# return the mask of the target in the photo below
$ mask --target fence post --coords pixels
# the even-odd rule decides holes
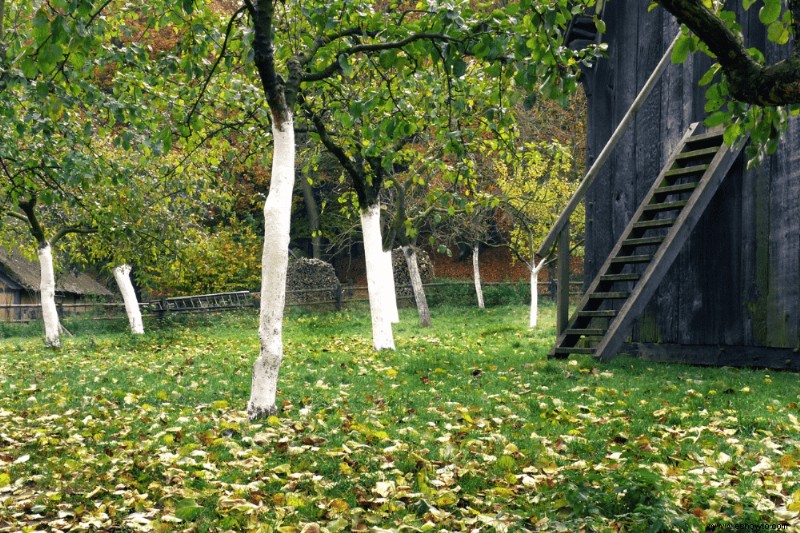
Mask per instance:
[[[343,308],[343,289],[341,284],[340,283],[337,287],[336,292],[336,307],[337,311],[341,311]]]
[[[569,286],[570,274],[570,226],[567,222],[559,235],[557,264],[558,273],[557,277],[558,281],[557,292],[557,332],[559,335],[566,329],[569,318],[569,297],[570,290]]]

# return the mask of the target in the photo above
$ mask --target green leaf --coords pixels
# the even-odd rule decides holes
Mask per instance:
[[[768,25],[768,39],[772,42],[782,45],[787,43],[790,35],[787,26],[782,22],[777,20]]]
[[[62,60],[63,56],[63,51],[61,46],[57,44],[48,42],[41,47],[38,57],[39,63],[39,70],[42,74],[46,74],[50,72],[54,69],[58,62]]]
[[[710,128],[727,122],[731,120],[732,115],[730,112],[722,111],[717,111],[706,118],[704,122],[705,125]]]
[[[467,65],[465,61],[459,57],[453,61],[452,68],[452,72],[454,77],[460,78],[466,73]]]
[[[180,501],[176,504],[175,515],[176,517],[186,521],[193,521],[200,515],[204,508],[196,503],[194,499],[187,498]]]
[[[686,61],[691,50],[692,44],[692,38],[687,35],[681,35],[674,48],[671,55],[671,60],[673,64],[679,64]]]
[[[764,0],[764,5],[759,12],[759,20],[766,25],[770,24],[778,19],[781,13],[782,5],[781,0]]]
[[[35,60],[29,56],[25,56],[20,63],[20,67],[23,73],[26,78],[34,78],[38,73],[38,66]]]
[[[597,29],[598,32],[602,34],[606,32],[606,26],[605,22],[601,19],[597,18],[595,20],[595,25]]]
[[[733,145],[742,133],[742,127],[740,123],[734,123],[727,127],[723,135],[723,139],[726,145],[731,146]]]
[[[49,20],[47,13],[44,8],[40,8],[36,13],[33,19],[33,35],[37,44],[40,45],[46,41],[50,35]]]
[[[353,68],[348,61],[348,56],[344,55],[340,55],[338,58],[338,63],[341,69],[342,75],[347,78],[351,77],[353,72]]]
[[[713,79],[718,72],[719,72],[720,66],[719,64],[715,64],[705,73],[698,83],[701,86],[705,86],[709,84]]]
[[[749,10],[749,9],[755,2],[755,0],[743,0],[743,6],[745,10]]]

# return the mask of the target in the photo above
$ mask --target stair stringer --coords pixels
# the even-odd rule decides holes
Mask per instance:
[[[737,158],[748,138],[745,138],[731,148],[723,145],[712,161],[708,169],[667,235],[664,242],[659,248],[646,268],[636,286],[610,325],[608,330],[595,349],[594,356],[606,362],[619,351],[635,320],[639,318],[666,274],[691,234]],[[643,201],[619,242],[629,233],[645,206]],[[655,189],[661,181],[663,175],[670,167],[666,166],[654,184]]]

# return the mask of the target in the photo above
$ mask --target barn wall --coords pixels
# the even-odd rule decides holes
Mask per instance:
[[[763,167],[748,171],[740,157],[634,330],[633,340],[640,342],[695,345],[762,346],[793,349],[800,344],[800,152],[792,149],[800,143],[800,125],[794,121],[779,150]],[[710,64],[707,58],[698,54],[682,65],[670,65],[661,80],[587,196],[586,255],[585,271],[587,283],[594,277],[663,164],[690,123],[703,120],[704,92],[696,83]],[[659,7],[648,14],[648,2],[621,0],[607,3],[606,13],[608,58],[601,61],[585,79],[589,106],[589,163],[598,154],[679,29],[673,17]],[[749,46],[765,46],[764,26],[756,22],[743,24]],[[749,15],[757,16],[757,8]]]

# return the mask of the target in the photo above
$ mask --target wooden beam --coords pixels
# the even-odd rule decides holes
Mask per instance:
[[[570,269],[570,229],[569,220],[563,227],[559,240],[557,264],[557,277],[558,281],[557,290],[557,333],[560,334],[566,330],[569,320],[569,301],[570,293],[569,289]]]
[[[776,369],[783,370],[800,370],[800,352],[791,348],[775,348],[755,346],[690,345],[641,343],[629,343],[622,346],[621,352],[636,355],[647,361],[682,363],[705,366],[727,366]]]
[[[670,62],[670,57],[680,35],[680,31],[667,49],[653,72],[650,76],[608,141],[594,162],[543,242],[537,253],[540,257],[549,255],[550,250],[574,211],[583,200],[586,193],[597,177],[601,169],[610,156],[616,145],[626,132],[638,112],[652,91],[666,67]]]

